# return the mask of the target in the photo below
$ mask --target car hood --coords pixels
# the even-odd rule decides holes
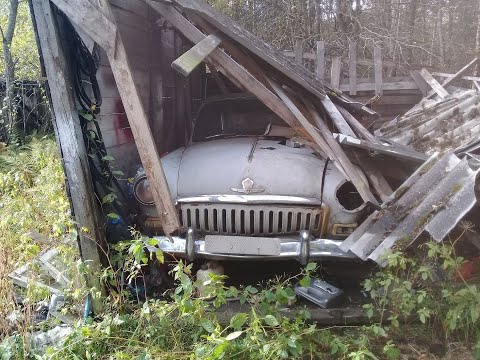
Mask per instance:
[[[296,148],[284,145],[280,140],[273,140],[244,137],[206,141],[184,148],[179,149],[163,157],[162,161],[169,186],[173,197],[177,198],[203,195],[240,194],[244,188],[242,182],[247,178],[253,180],[253,192],[257,194],[307,197],[321,199],[322,177],[325,165],[325,160],[315,155],[311,149],[307,147]],[[337,183],[341,176],[330,162],[327,169],[327,181],[333,177]]]

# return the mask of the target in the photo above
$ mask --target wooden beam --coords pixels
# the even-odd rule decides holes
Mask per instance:
[[[350,42],[349,45],[349,81],[350,89],[349,94],[353,96],[357,94],[357,44],[354,42]]]
[[[442,99],[448,96],[449,94],[435,78],[424,68],[420,71],[420,75],[426,82],[435,92]]]
[[[379,143],[378,139],[372,134],[346,109],[342,107],[337,105],[337,108],[341,114],[348,123],[359,136],[364,138],[364,139],[375,143]]]
[[[321,81],[323,81],[325,77],[325,42],[323,41],[319,41],[317,42],[316,51],[316,77]]]
[[[295,60],[297,63],[298,64],[303,66],[303,58],[304,40],[299,38],[298,38],[296,39],[295,48]]]
[[[339,89],[340,84],[341,72],[341,57],[337,57],[332,58],[331,73],[331,84],[333,88],[338,89]]]
[[[425,80],[420,74],[419,71],[415,70],[411,71],[410,70],[410,74],[413,80],[414,80],[418,87],[424,97],[427,96],[429,88],[429,86],[427,82]]]
[[[88,267],[88,272],[86,279],[88,286],[105,294],[105,289],[100,280],[102,248],[106,243],[103,227],[105,221],[96,198],[90,171],[88,156],[85,146],[77,108],[73,94],[73,74],[70,74],[70,67],[64,51],[65,44],[62,44],[61,30],[57,28],[57,23],[48,0],[32,0],[33,16],[37,30],[39,46],[47,77],[53,113],[52,119],[57,140],[61,153],[75,222],[78,227],[79,243],[82,260]],[[100,314],[103,308],[103,303],[101,299],[93,298],[93,306],[95,313]],[[81,230],[88,228],[88,232]]]
[[[221,36],[217,34],[211,34],[198,43],[196,45],[186,52],[172,63],[172,67],[184,76],[189,76],[207,57],[214,50],[221,44],[222,40]]]
[[[437,72],[431,72],[432,75],[435,76],[446,78],[453,78],[455,75],[456,74]],[[474,76],[461,76],[459,79],[470,81],[480,81],[480,77]]]
[[[110,54],[109,59],[112,70],[117,86],[135,141],[137,148],[149,182],[153,197],[161,222],[163,230],[167,235],[171,234],[181,227],[177,212],[171,196],[167,182],[149,123],[146,111],[136,87],[135,82],[125,46],[120,36],[117,37],[117,48],[115,54]]]
[[[269,108],[288,124],[295,129],[300,130],[298,122],[296,118],[284,103],[263,84],[253,76],[242,66],[237,63],[233,58],[228,55],[221,49],[217,47],[210,55],[207,59],[207,62],[211,63],[220,71],[228,77],[241,84],[247,90],[253,94]],[[189,40],[195,43],[199,42],[206,36],[202,32],[195,27],[191,22],[170,5],[149,0],[145,1],[164,18],[168,21]]]
[[[383,64],[382,53],[381,48],[377,47],[374,47],[374,63],[375,85],[375,94],[378,95],[383,95]]]
[[[475,58],[451,77],[450,77],[441,84],[442,87],[445,88],[455,81],[457,80],[467,71],[478,62],[478,58]],[[432,90],[427,96],[427,98],[431,98],[435,95],[435,91]]]
[[[349,158],[341,147],[333,137],[332,134],[316,110],[313,104],[308,100],[303,100],[309,112],[318,128],[324,137],[327,143],[334,153],[335,153],[336,159],[347,173],[350,180],[356,188],[364,201],[369,202],[373,204],[378,205],[377,201],[371,192],[367,182],[365,181],[360,169],[354,166]]]
[[[356,136],[352,129],[339,111],[335,105],[328,96],[323,100],[321,101],[326,111],[334,123],[340,133],[351,136],[356,137]]]
[[[112,54],[115,50],[117,28],[115,24],[111,21],[96,7],[88,1],[51,0],[70,20],[78,26],[90,37],[109,54]]]
[[[342,166],[340,162],[337,161],[337,157],[334,151],[330,147],[322,135],[320,135],[318,131],[310,122],[300,110],[294,103],[289,96],[282,87],[272,80],[268,78],[267,80],[272,88],[296,117],[300,123],[307,131],[314,141],[327,156],[333,160],[337,162],[337,166],[342,173],[348,178],[348,175]],[[329,135],[331,138],[331,133]]]
[[[370,181],[382,200],[383,202],[387,201],[394,192],[380,170],[371,162],[371,158],[366,154],[355,151],[350,152],[357,160],[358,165],[362,167],[367,175]]]

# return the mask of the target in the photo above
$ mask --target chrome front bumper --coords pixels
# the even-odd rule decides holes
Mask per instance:
[[[196,259],[229,260],[297,260],[302,264],[307,264],[310,260],[328,259],[351,260],[358,260],[357,256],[350,252],[345,252],[340,249],[341,240],[318,239],[314,239],[308,231],[301,231],[297,239],[290,237],[281,237],[280,254],[272,256],[260,255],[228,254],[214,253],[205,252],[205,239],[195,239],[193,230],[188,230],[186,238],[176,237],[156,236],[160,248],[163,252],[192,261]],[[238,236],[240,242],[242,236]]]

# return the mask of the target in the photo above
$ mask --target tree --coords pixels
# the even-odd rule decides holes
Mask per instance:
[[[16,91],[15,82],[17,79],[30,80],[40,80],[40,66],[35,37],[29,9],[27,1],[11,0],[0,0],[0,32],[1,40],[0,74],[2,74],[5,82],[5,93],[3,99],[3,106],[2,113],[0,117],[0,140],[8,140],[9,135],[15,126],[16,116],[16,103],[15,99]]]
[[[7,135],[15,125],[14,122],[14,108],[13,104],[14,92],[15,68],[15,63],[12,54],[11,48],[14,35],[18,11],[18,7],[19,3],[18,0],[10,0],[9,4],[8,21],[5,32],[0,25],[0,34],[2,38],[2,50],[5,67],[5,81],[4,116],[4,122],[6,123]]]

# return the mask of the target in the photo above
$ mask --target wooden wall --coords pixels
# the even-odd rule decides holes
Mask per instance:
[[[134,72],[135,84],[149,116],[150,124],[160,154],[170,151],[185,144],[185,134],[192,107],[190,93],[200,94],[201,90],[199,78],[200,72],[193,74],[195,90],[191,90],[192,78],[184,79],[171,68],[171,63],[182,53],[184,48],[189,46],[166,24],[161,22],[145,3],[126,0],[110,0],[111,5]],[[113,165],[116,169],[121,170],[128,176],[132,176],[137,166],[141,164],[134,140],[106,54],[101,50],[99,70],[96,74],[103,101],[99,117],[99,123],[108,153],[116,159]]]

